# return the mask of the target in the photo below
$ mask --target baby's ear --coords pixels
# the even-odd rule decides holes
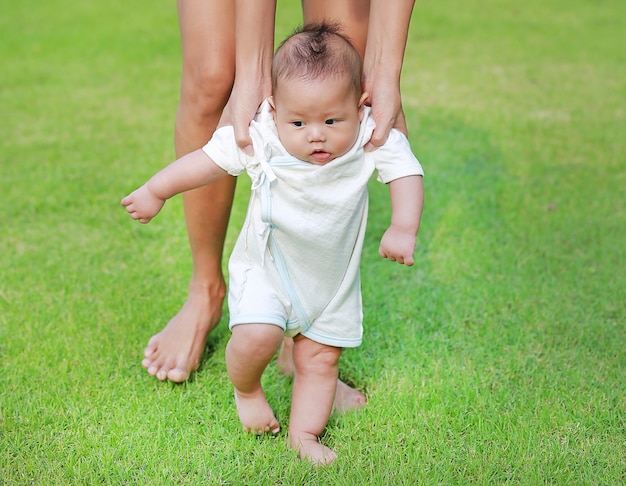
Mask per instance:
[[[361,95],[358,106],[359,110],[359,116],[360,122],[363,118],[364,110],[364,106],[369,104],[370,100],[369,99],[369,93],[365,92]]]
[[[273,97],[274,96],[271,96],[267,98],[267,99],[270,106],[270,111],[272,115],[275,122],[276,122],[276,112],[275,101]]]

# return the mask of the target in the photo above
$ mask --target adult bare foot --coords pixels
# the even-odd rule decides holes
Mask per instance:
[[[246,432],[261,434],[271,432],[275,434],[280,431],[280,426],[271,409],[265,397],[263,390],[260,387],[257,391],[247,394],[242,393],[235,389],[235,402],[239,418]]]
[[[191,283],[188,298],[179,313],[174,316],[163,330],[151,338],[144,352],[145,357],[142,362],[148,373],[162,381],[168,379],[173,382],[179,383],[188,379],[191,373],[197,369],[205,347],[207,337],[220,321],[222,305],[226,290],[225,282],[222,278],[216,290],[211,291],[207,287]]]
[[[277,359],[277,366],[280,373],[286,376],[294,376],[295,371],[295,367],[293,357],[293,353],[294,343],[293,338],[284,338]]]
[[[310,434],[302,433],[289,436],[289,441],[290,447],[298,451],[300,458],[308,460],[317,465],[323,465],[332,463],[337,457],[337,453],[329,448],[321,444],[316,436]]]
[[[353,410],[357,410],[363,407],[367,402],[366,396],[360,391],[348,385],[340,380],[338,379],[333,408],[336,412],[343,413]]]

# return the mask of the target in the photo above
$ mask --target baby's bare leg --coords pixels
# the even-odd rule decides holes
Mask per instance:
[[[338,378],[333,410],[339,413],[344,413],[353,410],[360,410],[367,402],[367,398],[360,390],[353,388]],[[293,340],[289,338],[285,338],[278,357],[277,364],[280,372],[287,376],[293,376],[295,373],[295,368],[293,360],[293,349],[294,345]]]
[[[226,349],[226,364],[229,376],[235,388],[235,400],[238,413],[241,423],[246,431],[260,434],[268,432],[277,433],[280,427],[266,399],[261,383],[261,377],[266,367],[278,349],[283,339],[284,334],[281,328],[273,325],[265,324],[245,324],[233,326],[232,335]]]
[[[318,439],[327,424],[329,417],[332,412],[337,383],[338,371],[338,363],[342,349],[320,344],[298,334],[294,339],[294,360],[296,371],[292,395],[292,404],[289,428],[289,442],[291,447],[297,450],[301,458],[309,460],[317,464],[327,464],[333,462],[337,455],[334,451],[319,443]]]

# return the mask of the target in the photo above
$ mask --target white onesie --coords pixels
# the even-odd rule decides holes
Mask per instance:
[[[245,221],[229,262],[229,296],[230,326],[249,323],[263,323],[281,326],[289,337],[300,333],[316,342],[337,347],[356,347],[362,340],[362,310],[359,266],[366,225],[368,203],[367,184],[374,171],[378,170],[378,180],[384,183],[410,175],[424,175],[421,166],[411,151],[406,137],[397,130],[392,130],[386,143],[372,153],[363,150],[371,135],[375,125],[366,106],[357,141],[349,152],[325,165],[320,166],[299,160],[287,153],[278,138],[269,103],[265,100],[250,127],[255,156],[248,156],[236,146],[233,127],[221,127],[203,149],[210,158],[232,176],[247,171],[252,181],[252,193]]]

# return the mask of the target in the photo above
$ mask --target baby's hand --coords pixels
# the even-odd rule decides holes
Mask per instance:
[[[379,249],[379,255],[384,258],[387,258],[391,261],[396,261],[407,266],[412,266],[414,263],[414,258],[413,256],[416,243],[416,235],[411,232],[404,231],[392,225],[387,229],[382,238]]]
[[[130,216],[141,223],[147,223],[155,216],[156,216],[163,206],[166,201],[156,196],[150,191],[146,185],[143,185],[129,195],[122,199],[121,203],[126,209]]]

